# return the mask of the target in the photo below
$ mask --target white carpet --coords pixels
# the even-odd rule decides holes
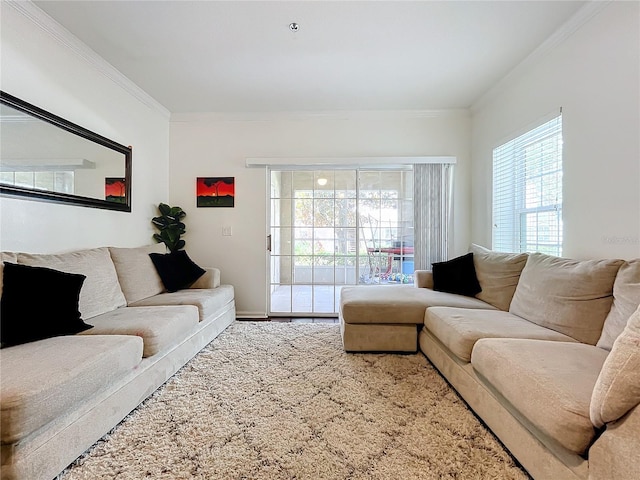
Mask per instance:
[[[59,477],[64,480],[133,479],[312,479],[528,479],[526,475],[422,355],[346,354],[342,350],[338,325],[235,322],[169,381]]]

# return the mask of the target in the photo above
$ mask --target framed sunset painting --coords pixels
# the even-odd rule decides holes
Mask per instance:
[[[105,200],[110,202],[121,203],[126,203],[126,183],[125,178],[115,177],[105,177]]]
[[[197,207],[234,207],[235,191],[235,177],[197,177],[196,187],[197,203]]]

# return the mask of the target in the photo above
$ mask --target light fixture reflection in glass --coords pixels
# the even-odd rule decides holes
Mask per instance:
[[[318,177],[317,182],[319,186],[324,186],[326,185],[328,180],[325,178],[319,178]]]

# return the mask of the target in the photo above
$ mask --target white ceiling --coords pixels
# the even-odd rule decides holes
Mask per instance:
[[[225,1],[65,1],[48,0],[33,2],[173,113],[368,110],[411,110],[467,108],[529,55],[587,2],[579,1]],[[288,27],[292,21],[300,25],[295,34]]]

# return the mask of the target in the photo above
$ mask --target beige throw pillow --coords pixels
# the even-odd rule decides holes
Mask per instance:
[[[529,257],[523,270],[510,307],[510,312],[537,324],[565,334],[583,343],[595,345],[601,334],[604,321],[611,308],[614,280],[623,260],[587,260],[581,261],[551,256],[539,253],[532,253]]]
[[[613,347],[604,364],[593,391],[590,407],[590,419],[596,427],[601,427],[605,424],[618,420],[630,410],[640,403],[640,308],[638,308],[629,319],[625,328],[618,338],[614,342]]]
[[[124,248],[110,247],[109,249],[118,277],[122,290],[128,304],[162,293],[165,289],[160,277],[149,255],[151,253],[166,253],[166,246],[162,243],[135,248]]]
[[[627,321],[640,304],[640,259],[636,259],[624,263],[620,268],[616,277],[613,288],[613,303],[610,311],[605,321],[602,333],[597,345],[599,347],[610,351],[614,342],[624,329],[626,325]]]
[[[482,290],[476,297],[504,311],[508,311],[522,271],[525,266],[528,257],[527,253],[507,253],[495,252],[478,245],[472,244],[470,250],[473,254],[474,263],[477,277]]]

